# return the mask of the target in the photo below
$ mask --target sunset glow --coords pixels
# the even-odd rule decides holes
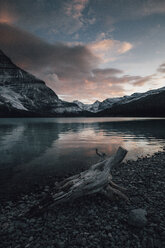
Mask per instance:
[[[7,24],[11,25],[12,24],[16,21],[16,17],[12,16],[9,12],[5,11],[0,11],[0,25],[2,23],[3,24]]]
[[[30,0],[25,5],[25,1],[13,1],[8,0],[4,1],[0,0],[0,48],[19,66],[45,81],[47,85],[53,89],[63,100],[72,101],[78,99],[83,102],[90,103],[107,98],[127,95],[137,92],[144,92],[151,89],[155,89],[164,86],[165,38],[165,27],[164,23],[165,11],[165,2],[160,0],[156,1],[151,0],[145,1],[134,1],[133,3],[128,0],[124,1],[75,0],[49,1],[34,1]]]

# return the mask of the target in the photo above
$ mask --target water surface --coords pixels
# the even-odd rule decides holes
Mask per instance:
[[[74,171],[75,173],[79,171],[87,168],[92,164],[97,162],[98,158],[95,153],[95,149],[97,148],[109,155],[113,154],[117,150],[118,146],[122,146],[128,150],[128,154],[126,159],[136,159],[137,157],[148,156],[158,151],[162,150],[165,145],[165,119],[135,118],[18,118],[12,119],[6,118],[0,120],[0,191],[0,195],[8,194],[13,192],[17,189],[22,190],[42,181],[49,177]]]

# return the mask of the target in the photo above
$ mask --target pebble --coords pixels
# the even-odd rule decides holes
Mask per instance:
[[[0,224],[0,234],[1,238],[0,247],[7,248],[19,248],[23,247],[28,248],[80,248],[124,248],[122,247],[131,248],[133,247],[138,248],[146,247],[153,248],[161,248],[165,247],[165,210],[164,212],[165,201],[163,194],[165,191],[164,176],[165,178],[165,169],[164,164],[165,158],[165,154],[159,153],[150,158],[143,158],[136,161],[132,161],[112,171],[114,182],[121,185],[127,189],[127,194],[131,201],[128,203],[120,199],[118,200],[110,201],[99,195],[90,196],[73,202],[55,207],[50,213],[46,213],[42,216],[36,216],[31,219],[27,219],[24,215],[28,208],[38,202],[38,199],[42,199],[46,196],[48,191],[51,193],[51,188],[48,184],[40,193],[24,196],[17,202],[7,202],[1,206]],[[148,175],[150,175],[150,184],[148,184]]]
[[[131,226],[140,227],[138,228],[144,227],[147,223],[147,219],[146,217],[147,213],[145,209],[144,209],[138,208],[140,209],[135,209],[130,211],[128,218],[128,224],[133,225]]]
[[[110,231],[112,229],[111,225],[107,225],[106,227],[105,225],[105,230],[108,231]]]

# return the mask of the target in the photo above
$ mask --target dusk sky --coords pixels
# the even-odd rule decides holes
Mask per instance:
[[[91,103],[97,100],[103,100],[107,98],[129,95],[135,92],[142,92],[164,86],[165,78],[165,0],[13,0],[0,0],[0,48],[19,66],[45,81],[47,85],[53,89],[63,100],[71,101],[77,99],[85,103]]]

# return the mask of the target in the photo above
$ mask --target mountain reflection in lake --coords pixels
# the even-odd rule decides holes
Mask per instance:
[[[35,118],[23,119],[0,119],[0,183],[0,195],[12,193],[13,188],[18,188],[22,190],[29,187],[33,184],[43,181],[50,176],[69,173],[73,171],[77,172],[86,168],[90,165],[98,160],[95,152],[95,148],[105,152],[110,155],[114,153],[119,146],[123,146],[129,151],[126,159],[135,159],[139,156],[150,155],[162,149],[165,144],[165,119],[121,118]]]

